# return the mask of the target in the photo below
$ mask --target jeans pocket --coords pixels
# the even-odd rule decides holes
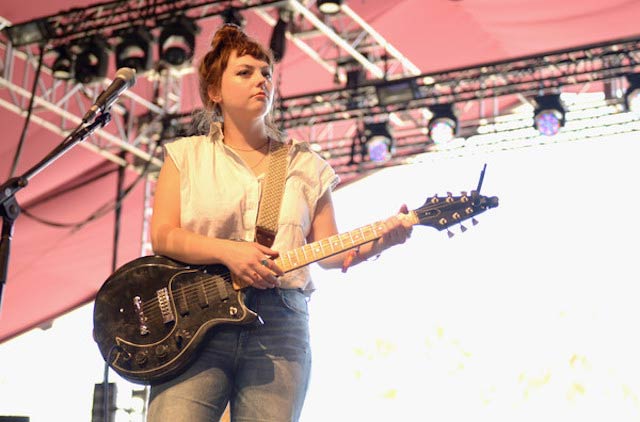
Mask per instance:
[[[283,304],[286,308],[292,311],[305,316],[308,317],[308,303],[307,296],[298,289],[280,289],[279,294]]]

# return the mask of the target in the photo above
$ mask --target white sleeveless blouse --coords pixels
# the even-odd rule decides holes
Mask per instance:
[[[223,137],[219,124],[213,124],[210,135],[182,138],[165,145],[165,152],[175,162],[180,174],[181,204],[181,226],[198,234],[227,239],[254,240],[258,208],[264,175],[256,177],[252,171],[236,153],[222,142]],[[278,230],[272,249],[283,253],[304,245],[311,228],[311,224],[318,200],[327,190],[335,188],[339,178],[329,164],[310,148],[307,143],[293,141],[289,151],[286,181],[282,201]],[[307,266],[287,273],[281,278],[282,288],[299,288],[309,294],[315,289]]]

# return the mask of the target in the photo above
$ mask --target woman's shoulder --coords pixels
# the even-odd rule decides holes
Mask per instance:
[[[290,149],[290,153],[295,154],[310,154],[317,155],[320,157],[309,142],[292,138],[291,138],[284,141],[283,142],[288,145]]]
[[[294,166],[295,167],[299,167],[310,171],[319,173],[325,171],[333,172],[330,163],[323,157],[322,152],[309,142],[293,139],[288,141],[290,148],[290,159]]]
[[[166,154],[172,158],[178,167],[182,167],[191,162],[201,161],[204,157],[211,157],[213,154],[208,153],[211,147],[211,141],[207,136],[201,135],[194,136],[191,136],[178,138],[170,142],[165,143],[164,147]]]
[[[166,143],[165,142],[165,147],[170,150],[183,151],[196,150],[212,143],[209,137],[204,135],[195,135],[193,136],[181,137]]]

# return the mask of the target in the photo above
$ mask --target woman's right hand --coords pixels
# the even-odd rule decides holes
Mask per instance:
[[[230,270],[234,277],[234,287],[238,289],[250,286],[259,289],[265,289],[279,287],[280,283],[277,277],[281,276],[285,273],[272,260],[278,256],[278,252],[256,242],[233,241],[229,240],[225,246],[225,250],[223,264]]]

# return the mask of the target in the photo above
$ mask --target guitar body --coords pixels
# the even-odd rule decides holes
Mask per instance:
[[[129,381],[146,384],[152,384],[169,379],[183,372],[195,358],[199,348],[212,328],[220,324],[249,324],[257,321],[257,315],[244,305],[244,293],[233,288],[229,271],[225,266],[191,266],[160,256],[146,256],[134,260],[121,267],[108,278],[97,293],[94,310],[94,338],[104,359],[114,371]]]

